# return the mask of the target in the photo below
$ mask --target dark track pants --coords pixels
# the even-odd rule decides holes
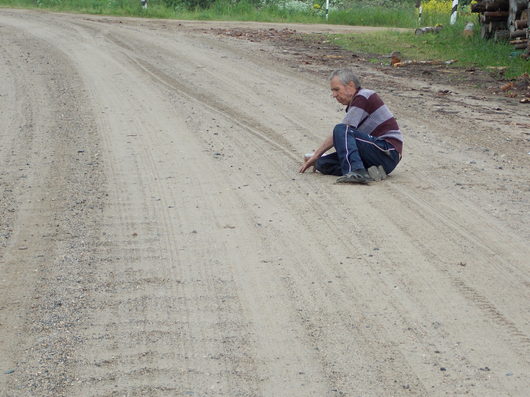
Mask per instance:
[[[352,171],[359,169],[382,165],[388,175],[396,167],[399,162],[400,158],[399,154],[391,144],[385,141],[360,132],[352,127],[345,124],[339,124],[335,126],[333,133],[333,141],[336,152],[321,157],[316,163],[316,168],[320,173],[339,176],[344,175]]]

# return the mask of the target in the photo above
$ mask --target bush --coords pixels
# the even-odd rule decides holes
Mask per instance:
[[[163,4],[167,7],[171,9],[180,9],[184,8],[191,9],[203,8],[207,8],[213,4],[216,0],[162,0]]]

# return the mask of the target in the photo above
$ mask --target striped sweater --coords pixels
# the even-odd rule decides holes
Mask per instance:
[[[403,137],[396,120],[388,108],[374,91],[361,88],[356,93],[352,100],[346,109],[346,115],[341,123],[350,125],[361,132],[386,141],[394,146],[397,151],[402,154]]]

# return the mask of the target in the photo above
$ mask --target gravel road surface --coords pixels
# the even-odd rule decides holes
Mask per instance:
[[[391,76],[368,65],[349,63],[360,75],[365,87],[376,89],[397,117],[406,137],[404,160],[387,180],[367,186],[335,185],[333,177],[297,172],[304,153],[315,148],[343,114],[329,94],[327,65],[297,65],[290,54],[266,42],[253,42],[209,33],[210,28],[226,29],[235,24],[131,19],[0,9],[0,397],[170,396],[277,397],[458,396],[528,396],[530,384],[530,106],[502,98],[490,98],[470,89],[441,86],[419,78]],[[300,31],[326,31],[330,27],[287,26]],[[246,24],[255,29],[270,29],[272,25]]]

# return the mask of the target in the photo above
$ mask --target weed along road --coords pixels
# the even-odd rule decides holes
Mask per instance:
[[[526,396],[530,386],[530,178],[529,107],[514,100],[483,95],[479,91],[433,83],[422,76],[389,76],[383,69],[349,60],[366,88],[375,89],[396,116],[405,137],[404,160],[386,180],[365,186],[334,184],[335,177],[298,172],[304,153],[314,149],[344,113],[330,95],[327,77],[334,64],[297,61],[304,47],[288,50],[265,41],[252,41],[215,34],[216,29],[230,29],[233,24],[131,19],[0,9],[0,396],[198,396],[330,397],[341,396]],[[246,24],[257,31],[270,32],[270,25]]]

